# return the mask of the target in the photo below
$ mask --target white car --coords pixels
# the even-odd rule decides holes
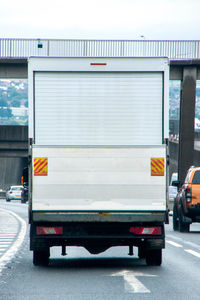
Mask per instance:
[[[172,175],[169,187],[169,209],[172,210],[173,210],[174,199],[176,196],[178,191],[177,188],[178,187],[172,186],[172,182],[175,181],[179,180],[178,179],[178,173],[172,173]]]
[[[21,185],[17,185],[19,186],[11,186],[9,190],[6,193],[6,201],[8,202],[12,200],[21,200],[21,196],[22,190],[25,188]]]

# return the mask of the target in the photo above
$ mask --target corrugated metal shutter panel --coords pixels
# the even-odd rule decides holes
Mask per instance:
[[[95,145],[99,146],[114,145],[156,145],[162,143],[162,73],[81,73],[73,72],[69,73],[36,72],[35,77],[35,141],[37,145]]]

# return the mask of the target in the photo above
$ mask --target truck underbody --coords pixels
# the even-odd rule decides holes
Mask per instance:
[[[111,247],[118,246],[129,246],[129,255],[133,255],[133,247],[138,247],[138,254],[139,258],[145,258],[148,265],[160,265],[162,261],[162,250],[165,246],[164,221],[156,222],[123,222],[123,214],[114,214],[116,219],[121,219],[121,222],[117,221],[101,221],[69,222],[36,221],[32,223],[30,232],[31,240],[30,248],[33,252],[33,261],[35,265],[47,265],[49,262],[50,252],[50,248],[54,246],[61,246],[62,250],[62,255],[66,255],[66,246],[78,246],[86,248],[91,254],[98,254],[105,251]],[[101,215],[104,219],[110,216],[112,220],[113,215],[108,213],[101,213]],[[93,220],[97,216],[98,214],[93,213]],[[71,219],[75,219],[76,215],[71,215]],[[39,215],[35,214],[36,219],[40,219]],[[149,213],[149,220],[153,217]],[[160,218],[161,220],[164,214],[160,214]],[[129,212],[127,215],[131,218],[131,214]],[[139,214],[134,214],[137,219]],[[56,213],[52,218],[56,219]]]

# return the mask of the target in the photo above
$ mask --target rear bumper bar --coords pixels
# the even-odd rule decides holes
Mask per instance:
[[[32,213],[32,221],[35,222],[166,222],[166,212],[119,212],[64,212],[42,212],[38,211]]]

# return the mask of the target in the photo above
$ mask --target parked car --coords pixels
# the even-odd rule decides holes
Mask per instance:
[[[178,173],[172,173],[172,174],[169,187],[169,209],[172,211],[173,210],[174,200],[177,194],[178,190],[177,191],[177,186],[173,186],[172,183],[173,182],[178,180]]]
[[[174,202],[173,213],[173,229],[182,232],[188,232],[190,228],[190,224],[194,222],[200,222],[200,167],[191,167],[188,171],[185,178],[184,182],[181,187],[181,183],[178,181],[173,181],[172,184],[174,186],[180,187]]]
[[[11,186],[7,192],[6,193],[6,201],[8,202],[12,200],[21,200],[21,194],[24,188],[22,185],[17,185],[19,186]]]

